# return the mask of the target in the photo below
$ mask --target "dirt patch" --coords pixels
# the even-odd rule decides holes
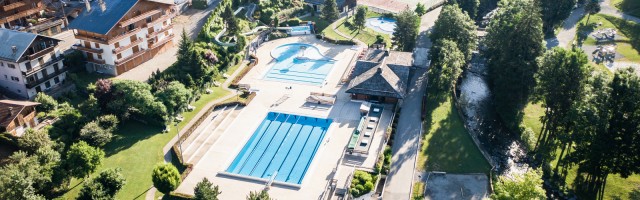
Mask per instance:
[[[432,199],[436,200],[441,199],[458,199],[481,200],[488,196],[489,193],[488,188],[489,183],[486,174],[435,174],[431,173],[428,177],[426,184],[425,199],[429,200]]]

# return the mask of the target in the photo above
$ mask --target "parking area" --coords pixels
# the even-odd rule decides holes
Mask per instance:
[[[484,174],[456,174],[434,173],[429,173],[426,178],[426,187],[424,196],[426,200],[451,199],[478,200],[487,198],[489,194],[488,186],[489,184],[487,176]]]

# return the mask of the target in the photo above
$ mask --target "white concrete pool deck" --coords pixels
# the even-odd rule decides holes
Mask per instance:
[[[335,45],[318,40],[313,36],[300,36],[281,39],[265,43],[258,49],[259,64],[254,67],[244,78],[240,83],[251,85],[251,89],[259,89],[258,93],[251,103],[244,108],[229,127],[211,147],[193,169],[175,192],[193,195],[193,188],[205,177],[218,186],[223,193],[219,195],[219,199],[245,199],[249,192],[263,190],[265,182],[251,181],[223,176],[219,176],[218,172],[224,172],[269,111],[275,111],[322,118],[331,118],[333,121],[302,182],[300,189],[286,188],[275,186],[269,191],[271,197],[277,199],[317,199],[322,195],[334,169],[338,164],[353,130],[357,125],[360,116],[359,103],[351,102],[349,96],[338,84],[341,77],[356,52],[346,45]],[[264,75],[271,67],[272,59],[269,53],[274,48],[284,44],[297,42],[308,43],[317,47],[324,54],[337,60],[331,72],[327,77],[327,84],[323,86],[302,85],[293,83],[261,80]],[[335,105],[328,106],[306,103],[305,99],[309,96],[309,92],[320,92],[337,94],[338,99]],[[290,85],[293,89],[284,89]],[[280,102],[278,106],[273,106],[276,102]],[[342,179],[347,177],[336,177]]]

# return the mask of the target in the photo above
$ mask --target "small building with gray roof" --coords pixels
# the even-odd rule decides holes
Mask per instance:
[[[350,81],[345,93],[351,94],[352,99],[376,102],[395,103],[401,101],[405,97],[409,80],[409,72],[412,65],[412,54],[408,52],[389,51],[377,49],[371,49],[362,59],[357,61],[350,77]]]

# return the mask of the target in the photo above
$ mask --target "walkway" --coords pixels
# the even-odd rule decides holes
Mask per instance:
[[[427,80],[427,62],[423,60],[419,61],[414,62],[424,64],[416,69],[409,85],[410,89],[407,96],[404,100],[399,118],[393,145],[392,150],[393,154],[391,160],[390,170],[388,175],[383,197],[383,199],[396,200],[406,200],[411,198],[417,159],[419,151],[419,145],[422,133],[421,106],[422,97],[425,92]],[[420,28],[420,34],[417,41],[416,48],[426,49],[430,48],[431,44],[427,35],[428,31],[432,27],[440,12],[441,8],[437,8],[423,16]],[[414,59],[427,59],[427,55],[414,55]]]

